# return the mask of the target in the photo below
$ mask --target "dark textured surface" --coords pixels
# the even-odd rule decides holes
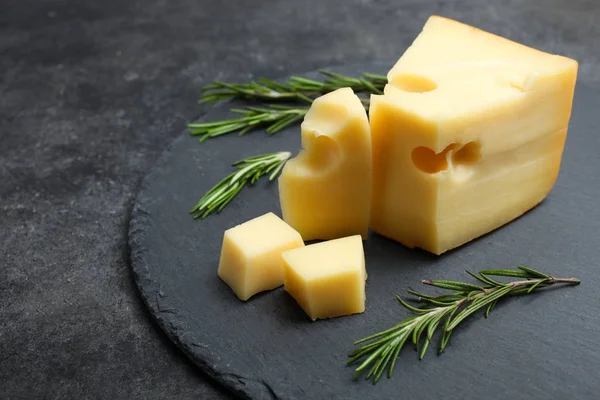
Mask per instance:
[[[289,399],[325,398],[334,399],[392,398],[400,389],[410,399],[431,399],[440,394],[453,394],[461,399],[548,398],[592,398],[600,389],[597,372],[600,368],[600,350],[594,345],[600,332],[600,315],[593,310],[600,301],[596,264],[600,256],[599,238],[600,216],[598,209],[600,164],[597,110],[600,105],[600,91],[579,86],[560,176],[550,196],[538,207],[507,226],[440,257],[404,247],[375,234],[364,243],[368,273],[366,313],[312,323],[282,287],[242,303],[216,275],[223,231],[267,212],[280,213],[276,184],[265,183],[247,190],[220,214],[200,222],[191,220],[184,210],[231,169],[226,159],[237,159],[279,150],[299,151],[298,128],[292,128],[266,141],[263,135],[231,136],[196,146],[195,139],[183,134],[162,157],[145,181],[132,214],[130,239],[133,268],[141,292],[155,318],[174,341],[208,374],[242,395],[260,399],[282,398]],[[485,323],[474,323],[481,315],[468,320],[451,341],[447,352],[439,359],[432,353],[419,363],[414,352],[404,351],[397,364],[397,376],[374,387],[363,382],[352,382],[352,370],[342,366],[353,341],[393,325],[408,314],[397,305],[393,295],[416,285],[423,278],[462,280],[465,268],[507,268],[523,263],[556,276],[577,276],[585,283],[577,288],[558,290],[506,302],[499,306]],[[364,70],[380,73],[381,66],[342,67],[338,72],[354,76]],[[217,111],[206,118],[217,119],[222,115]]]
[[[600,46],[599,3],[595,0],[424,1],[370,0],[324,1],[261,1],[1,0],[0,5],[0,389],[4,398],[219,398],[219,394],[153,324],[130,278],[126,241],[128,218],[141,180],[167,144],[181,132],[185,123],[205,110],[195,105],[199,87],[213,79],[245,80],[253,75],[278,76],[328,65],[397,57],[409,45],[431,12],[454,17],[536,47],[574,57],[580,61],[580,81],[597,86],[600,81]],[[564,247],[554,242],[554,247],[578,266],[579,243]]]

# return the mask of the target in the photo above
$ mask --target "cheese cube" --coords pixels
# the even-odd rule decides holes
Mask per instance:
[[[366,276],[365,261],[361,235],[355,235],[349,237],[327,241],[284,252],[282,255],[285,263],[284,270],[284,279],[285,289],[298,303],[312,320],[336,317],[363,312],[365,308],[365,284]]]
[[[428,20],[422,32],[389,73],[384,94],[371,97],[370,120],[373,142],[374,173],[371,229],[410,247],[419,247],[436,254],[452,249],[507,223],[541,202],[552,188],[558,174],[570,116],[578,65],[575,60],[545,53],[451,20],[433,16]]]
[[[369,221],[372,179],[372,151],[369,125],[365,109],[360,100],[353,92],[351,88],[342,88],[318,98],[314,101],[301,126],[302,142],[303,150],[293,159],[286,164],[279,179],[279,193],[283,219],[301,234],[304,240],[338,238],[358,234],[366,239]]]
[[[225,231],[222,245],[220,261],[218,269],[218,276],[228,285],[241,300],[247,300],[256,293],[273,289],[283,284],[283,261],[280,253],[284,251],[304,246],[301,235],[272,213],[268,213]]]

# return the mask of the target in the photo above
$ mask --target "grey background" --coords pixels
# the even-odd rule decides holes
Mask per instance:
[[[596,0],[431,1],[347,1],[254,1],[0,0],[0,387],[5,398],[225,398],[224,394],[207,381],[165,337],[153,323],[136,292],[128,265],[126,238],[128,219],[140,182],[167,144],[183,130],[185,123],[207,110],[195,104],[200,87],[214,79],[244,80],[261,75],[274,77],[330,65],[396,58],[409,45],[429,15],[435,13],[459,19],[532,46],[576,58],[580,63],[580,81],[600,87],[600,5]]]

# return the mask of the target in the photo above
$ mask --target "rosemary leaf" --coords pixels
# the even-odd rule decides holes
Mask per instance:
[[[500,276],[511,277],[526,278],[530,276],[528,273],[520,270],[482,270],[479,274],[485,275]]]

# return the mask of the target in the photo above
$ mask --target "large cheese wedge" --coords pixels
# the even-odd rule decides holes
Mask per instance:
[[[570,116],[578,65],[574,60],[536,50],[449,19],[433,16],[425,24],[422,32],[389,73],[384,94],[371,97],[370,120],[373,142],[374,173],[371,229],[411,247],[419,247],[438,254],[461,245],[514,219],[541,202],[552,188],[558,174]]]
[[[284,282],[286,291],[291,294],[297,302],[312,320],[330,318],[363,312],[365,308],[365,283],[366,277],[365,260],[361,235],[354,236],[327,241],[287,251],[282,254],[284,262]]]
[[[350,88],[342,88],[318,98],[314,101],[301,126],[302,149],[298,155],[286,164],[278,181],[281,207],[283,218],[288,224],[299,232],[304,240],[321,239],[330,239],[359,234],[366,238],[368,229],[370,208],[372,175],[372,154],[369,124],[363,104]]]
[[[218,275],[233,291],[239,299],[245,301],[254,295],[260,292],[273,289],[283,284],[283,265],[282,252],[304,246],[302,239],[299,234],[273,213],[268,213],[227,230],[224,234],[218,271]]]

